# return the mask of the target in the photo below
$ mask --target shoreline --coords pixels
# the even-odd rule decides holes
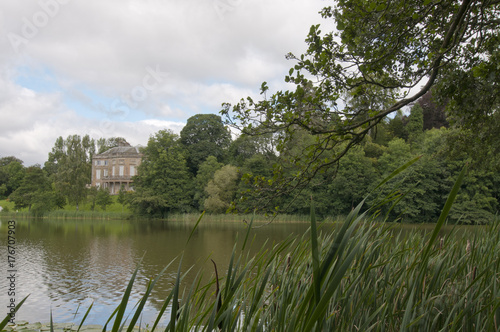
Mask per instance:
[[[20,321],[13,325],[8,325],[3,328],[2,331],[13,332],[28,332],[35,331],[39,332],[46,331],[51,331],[51,323],[39,323],[41,322],[30,323],[24,320],[20,320]],[[96,332],[103,332],[103,326],[95,324],[83,325],[79,329],[79,324],[71,323],[53,323],[53,332],[75,331]],[[149,330],[145,327],[134,326],[133,330],[134,332],[145,331]],[[128,325],[123,328],[128,330]],[[111,327],[109,330],[107,329],[106,331],[111,331]]]

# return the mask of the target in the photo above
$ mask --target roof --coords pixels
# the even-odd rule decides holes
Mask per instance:
[[[93,156],[96,158],[102,158],[123,157],[142,157],[142,155],[139,150],[140,145],[135,147],[129,146],[119,146],[110,149],[100,154]]]

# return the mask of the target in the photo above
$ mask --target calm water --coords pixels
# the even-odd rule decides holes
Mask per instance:
[[[208,276],[213,274],[212,258],[217,264],[220,275],[225,272],[237,237],[243,242],[246,227],[241,223],[201,223],[186,248],[186,243],[194,224],[165,222],[111,221],[16,221],[16,302],[31,294],[16,316],[16,320],[49,322],[51,309],[55,323],[80,322],[89,305],[94,304],[85,324],[104,324],[118,304],[137,264],[143,258],[135,285],[130,308],[139,300],[148,279],[154,277],[170,262],[183,254],[182,271],[194,266],[194,272],[203,269]],[[250,237],[253,241],[251,248],[256,251],[265,245],[270,247],[273,242],[283,240],[291,234],[302,234],[309,228],[307,223],[273,224],[252,231]],[[149,302],[143,313],[143,322],[153,322],[172,286],[178,268],[179,258],[156,285]],[[0,228],[0,315],[2,319],[7,313],[8,295],[7,220],[2,220]],[[196,273],[191,272],[186,278],[188,285]],[[169,317],[166,313],[164,323],[168,323]]]
[[[104,324],[119,303],[130,278],[139,261],[143,259],[130,303],[129,309],[140,299],[148,279],[154,277],[170,262],[183,254],[182,271],[194,266],[194,272],[202,269],[207,277],[213,275],[212,259],[217,263],[220,275],[225,273],[237,236],[243,242],[245,231],[244,223],[216,223],[202,222],[186,248],[186,242],[194,224],[168,222],[108,221],[81,221],[16,221],[16,278],[15,282],[17,303],[27,294],[31,294],[16,316],[16,320],[49,322],[51,310],[55,322],[61,323],[72,322],[79,323],[88,307],[94,304],[85,324]],[[266,245],[271,248],[273,242],[283,240],[292,234],[303,235],[308,229],[308,223],[275,223],[252,231],[249,239],[254,239],[250,250],[254,252]],[[172,287],[177,272],[179,259],[178,258],[157,284],[143,313],[142,323],[152,323]],[[0,319],[7,313],[8,295],[7,220],[2,220],[0,226],[0,309]],[[186,276],[186,283],[190,285],[195,273]],[[423,231],[432,230],[433,225],[419,226]],[[170,316],[166,312],[162,323],[167,324]]]

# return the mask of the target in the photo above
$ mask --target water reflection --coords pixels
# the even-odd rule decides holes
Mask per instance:
[[[26,294],[31,295],[16,316],[17,320],[49,322],[51,309],[55,322],[80,322],[87,308],[94,302],[93,308],[87,320],[87,324],[104,324],[118,304],[137,264],[142,261],[128,310],[140,299],[149,279],[153,278],[171,261],[177,259],[157,284],[143,313],[142,321],[152,323],[174,283],[178,266],[179,256],[183,255],[183,271],[194,266],[193,272],[187,275],[184,282],[190,285],[198,270],[203,269],[207,279],[214,273],[210,258],[217,262],[220,272],[225,271],[237,239],[240,246],[235,249],[240,251],[245,233],[245,226],[240,223],[201,223],[186,248],[186,243],[194,224],[182,222],[94,221],[18,221],[16,227],[16,266],[17,270],[16,289],[16,299],[18,303]],[[284,224],[275,223],[252,231],[249,240],[252,244],[251,252],[255,252],[265,245],[269,248],[275,243],[284,240],[292,234],[302,236],[308,229],[308,223]],[[2,267],[0,274],[0,305],[5,311],[8,300],[7,269]],[[7,260],[7,223],[0,223],[0,259],[3,267]],[[434,225],[426,226],[417,226],[425,232],[433,229]],[[333,226],[326,225],[322,231],[329,232]],[[398,232],[408,226],[395,225]],[[168,322],[168,312],[163,321]]]
[[[16,289],[16,299],[18,303],[26,294],[31,295],[16,316],[16,320],[22,320],[48,322],[51,310],[55,322],[79,322],[90,304],[95,303],[86,323],[91,324],[104,324],[118,304],[125,290],[133,271],[142,258],[141,266],[129,306],[133,306],[139,299],[149,279],[154,277],[171,261],[183,255],[183,271],[194,265],[193,271],[206,268],[207,279],[214,272],[209,258],[216,260],[221,272],[226,269],[237,237],[243,239],[245,228],[241,223],[201,223],[186,248],[185,244],[194,225],[176,222],[98,221],[30,221],[17,221],[16,230],[16,266],[17,270]],[[157,284],[144,311],[143,322],[152,322],[175,281],[178,263],[174,263]],[[269,244],[283,240],[292,233],[301,234],[307,229],[308,224],[278,224],[251,232],[255,238],[253,246],[255,252],[269,239]],[[0,282],[0,304],[8,303],[7,282]],[[6,248],[7,226],[5,222],[0,225],[0,248]],[[0,262],[7,262],[7,250],[0,250]],[[185,283],[190,284],[196,273],[187,274]],[[7,273],[4,267],[0,272],[0,280],[6,280]]]

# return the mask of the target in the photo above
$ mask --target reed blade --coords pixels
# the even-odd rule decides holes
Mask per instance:
[[[132,332],[133,329],[135,324],[138,320],[142,312],[148,298],[150,294],[157,282],[164,273],[170,266],[173,262],[172,260],[165,268],[163,268],[158,274],[153,281],[150,281],[146,289],[146,291],[141,300],[132,319],[129,324],[129,326],[127,330],[127,332]]]
[[[0,331],[2,331],[7,324],[8,324],[11,319],[12,321],[13,316],[9,313],[1,323],[0,321]],[[13,314],[17,313],[18,310],[29,296],[28,294],[18,305],[14,308]]]
[[[138,272],[140,263],[139,263],[134,271],[125,291],[121,302],[118,308],[113,326],[111,331],[114,332],[118,332],[120,329],[120,325],[122,322],[127,305],[137,273]]]
[[[85,321],[93,306],[94,302],[92,302],[92,303],[87,310],[77,330],[77,332],[79,332]]]
[[[466,173],[467,167],[468,166],[464,166],[457,179],[452,189],[442,210],[431,237],[428,243],[425,251],[423,257],[423,261],[427,260],[430,253],[432,247],[441,229],[445,222],[451,208],[457,195],[462,183]]]
[[[205,214],[205,211],[203,211],[201,215],[199,217],[188,238],[187,242],[186,240],[186,245],[187,245],[194,234],[200,222]]]
[[[311,202],[311,213],[310,211],[311,217],[311,247],[313,271],[313,276],[314,296],[316,305],[319,304],[320,298],[321,280],[319,264],[320,259],[319,255],[318,240],[315,211],[314,204],[315,203]]]

